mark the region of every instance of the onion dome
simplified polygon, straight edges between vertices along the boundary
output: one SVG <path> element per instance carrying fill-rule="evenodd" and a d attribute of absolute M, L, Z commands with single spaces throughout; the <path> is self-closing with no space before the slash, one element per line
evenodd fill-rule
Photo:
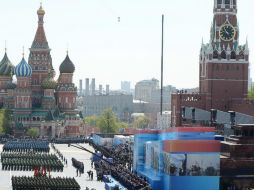
<path fill-rule="evenodd" d="M 15 73 L 17 77 L 30 77 L 32 74 L 32 67 L 25 61 L 24 56 L 21 61 L 15 68 Z"/>
<path fill-rule="evenodd" d="M 37 10 L 37 14 L 40 15 L 44 15 L 45 13 L 44 9 L 42 8 L 42 4 L 41 4 L 39 9 Z"/>
<path fill-rule="evenodd" d="M 14 67 L 13 65 L 8 58 L 7 54 L 6 52 L 3 58 L 0 63 L 0 76 L 9 76 L 13 74 Z"/>
<path fill-rule="evenodd" d="M 75 67 L 71 60 L 70 59 L 68 55 L 68 53 L 65 59 L 61 64 L 59 69 L 60 71 L 60 73 L 73 73 L 75 71 Z"/>
<path fill-rule="evenodd" d="M 15 89 L 17 85 L 16 84 L 11 82 L 7 82 L 7 84 L 6 82 L 4 88 L 7 89 Z"/>
<path fill-rule="evenodd" d="M 48 76 L 47 78 L 43 80 L 42 84 L 42 88 L 45 89 L 55 89 L 57 85 L 57 82 L 53 79 L 54 75 L 54 70 L 52 69 L 50 70 L 49 71 Z"/>

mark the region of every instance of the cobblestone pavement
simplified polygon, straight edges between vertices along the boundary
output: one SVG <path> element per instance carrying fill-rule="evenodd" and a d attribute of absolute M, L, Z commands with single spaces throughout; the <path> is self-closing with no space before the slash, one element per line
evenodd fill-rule
<path fill-rule="evenodd" d="M 68 165 L 64 167 L 64 171 L 62 172 L 51 172 L 51 176 L 56 177 L 58 176 L 63 177 L 74 177 L 81 187 L 81 190 L 85 190 L 86 187 L 91 188 L 89 189 L 94 188 L 97 190 L 104 190 L 104 184 L 105 183 L 96 181 L 96 174 L 95 170 L 91 169 L 91 162 L 90 160 L 91 154 L 82 150 L 78 149 L 74 147 L 68 147 L 68 145 L 64 144 L 55 144 L 55 147 L 62 153 L 65 158 L 67 158 L 68 164 Z M 0 164 L 0 190 L 10 190 L 12 189 L 11 182 L 11 177 L 12 175 L 19 176 L 32 176 L 34 172 L 30 171 L 5 171 L 1 170 L 2 166 Z M 83 162 L 84 164 L 84 174 L 81 175 L 81 177 L 76 177 L 76 170 L 72 165 L 71 160 L 72 156 L 78 160 Z M 87 172 L 87 171 L 92 170 L 94 173 L 94 179 L 93 181 L 89 180 Z M 94 149 L 87 144 L 80 144 L 84 147 L 92 151 Z M 2 153 L 2 149 L 3 145 L 0 145 L 0 149 Z M 53 151 L 50 144 L 50 151 L 53 152 Z"/>

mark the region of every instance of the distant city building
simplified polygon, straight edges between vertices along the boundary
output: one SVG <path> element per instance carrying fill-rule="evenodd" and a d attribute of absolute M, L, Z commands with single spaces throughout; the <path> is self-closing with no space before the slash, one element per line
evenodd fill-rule
<path fill-rule="evenodd" d="M 158 129 L 162 129 L 169 128 L 171 125 L 171 111 L 163 111 L 162 114 L 159 112 L 157 114 L 157 127 Z"/>
<path fill-rule="evenodd" d="M 127 93 L 131 93 L 130 84 L 131 84 L 130 81 L 121 81 L 121 89 L 122 91 Z"/>
<path fill-rule="evenodd" d="M 109 95 L 110 92 L 109 85 L 106 85 L 106 95 Z"/>
<path fill-rule="evenodd" d="M 177 90 L 176 88 L 170 85 L 163 87 L 163 110 L 171 110 L 171 94 L 176 92 Z M 161 90 L 160 88 L 155 90 L 153 90 L 151 95 L 151 99 L 150 103 L 154 105 L 157 105 L 158 109 L 160 109 L 161 94 Z"/>
<path fill-rule="evenodd" d="M 92 78 L 91 87 L 91 95 L 95 95 L 95 89 L 96 87 L 95 82 L 95 78 Z"/>
<path fill-rule="evenodd" d="M 89 78 L 86 78 L 85 81 L 86 81 L 85 90 L 85 96 L 88 96 L 90 94 L 89 85 Z"/>
<path fill-rule="evenodd" d="M 136 100 L 140 100 L 148 102 L 151 102 L 152 98 L 152 94 L 155 90 L 159 89 L 159 80 L 152 78 L 154 79 L 148 80 L 144 80 L 137 83 L 136 82 L 135 89 L 135 98 Z"/>
<path fill-rule="evenodd" d="M 145 80 L 138 82 L 135 86 L 135 91 L 134 112 L 137 113 L 145 113 L 147 117 L 148 117 L 150 122 L 149 125 L 152 129 L 157 127 L 157 114 L 160 110 L 161 94 L 161 90 L 159 86 L 159 81 L 156 79 L 152 79 L 150 80 Z M 163 100 L 162 109 L 163 111 L 167 110 L 171 110 L 171 94 L 177 92 L 176 88 L 170 85 L 163 87 Z"/>
<path fill-rule="evenodd" d="M 99 95 L 102 95 L 103 89 L 102 85 L 100 83 L 99 88 Z"/>
<path fill-rule="evenodd" d="M 79 95 L 81 96 L 83 93 L 83 86 L 82 79 L 80 79 L 79 82 Z"/>
<path fill-rule="evenodd" d="M 118 94 L 110 94 L 106 95 L 97 95 L 85 96 L 83 101 L 82 112 L 84 117 L 94 115 L 101 115 L 104 110 L 110 108 L 112 108 L 113 112 L 117 115 L 119 119 L 126 121 L 129 121 L 133 112 L 133 97 L 132 95 Z"/>

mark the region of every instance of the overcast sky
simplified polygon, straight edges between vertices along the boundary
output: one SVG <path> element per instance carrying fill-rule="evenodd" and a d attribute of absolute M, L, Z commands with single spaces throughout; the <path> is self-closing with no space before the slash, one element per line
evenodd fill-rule
<path fill-rule="evenodd" d="M 44 19 L 44 27 L 51 51 L 54 67 L 57 72 L 60 65 L 66 55 L 67 44 L 69 44 L 69 54 L 76 67 L 74 80 L 77 85 L 79 79 L 96 78 L 96 86 L 110 84 L 110 88 L 119 89 L 122 80 L 131 81 L 132 87 L 140 80 L 154 78 L 160 79 L 161 30 L 161 15 L 165 14 L 164 67 L 164 84 L 170 84 L 180 88 L 198 87 L 198 60 L 202 37 L 206 44 L 209 40 L 209 33 L 213 15 L 213 0 L 91 0 L 42 0 L 43 6 L 46 12 Z M 8 55 L 14 65 L 18 64 L 22 56 L 22 46 L 25 46 L 25 55 L 27 60 L 29 53 L 29 49 L 33 41 L 37 26 L 37 16 L 36 12 L 40 4 L 40 0 L 0 0 L 0 57 L 4 54 L 5 39 L 7 41 Z M 254 41 L 254 26 L 253 22 L 254 14 L 254 0 L 240 0 L 238 4 L 238 20 L 240 28 L 240 44 L 244 43 L 248 35 L 250 51 L 250 62 L 254 57 L 253 45 Z M 251 76 L 253 77 L 254 71 L 251 63 Z M 120 22 L 117 21 L 120 16 Z"/>

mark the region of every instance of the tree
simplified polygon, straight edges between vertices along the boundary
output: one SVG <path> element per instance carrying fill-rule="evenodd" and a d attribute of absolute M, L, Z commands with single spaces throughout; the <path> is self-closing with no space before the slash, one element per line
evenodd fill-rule
<path fill-rule="evenodd" d="M 10 111 L 5 109 L 1 109 L 0 112 L 0 133 L 5 133 L 9 134 L 13 131 L 11 129 L 10 116 Z"/>
<path fill-rule="evenodd" d="M 248 93 L 248 97 L 250 100 L 254 100 L 254 86 L 252 86 Z"/>
<path fill-rule="evenodd" d="M 119 120 L 118 125 L 119 130 L 120 129 L 127 128 L 129 127 L 129 124 L 124 122 L 120 122 Z"/>
<path fill-rule="evenodd" d="M 139 116 L 135 118 L 133 122 L 133 127 L 136 128 L 140 128 L 145 129 L 143 128 L 148 128 L 149 124 L 150 121 L 148 117 L 144 116 Z"/>
<path fill-rule="evenodd" d="M 102 114 L 98 119 L 97 126 L 98 127 L 101 129 L 101 132 L 106 133 L 113 133 L 117 132 L 118 128 L 117 118 L 113 112 L 111 108 L 107 108 L 109 109 L 105 109 Z"/>
<path fill-rule="evenodd" d="M 89 116 L 84 118 L 84 120 L 83 120 L 85 124 L 89 125 L 91 127 L 96 127 L 98 121 L 98 117 L 95 115 L 91 116 Z"/>
<path fill-rule="evenodd" d="M 29 130 L 28 128 L 27 135 L 33 138 L 37 137 L 39 134 L 39 132 L 37 128 L 30 128 Z"/>

